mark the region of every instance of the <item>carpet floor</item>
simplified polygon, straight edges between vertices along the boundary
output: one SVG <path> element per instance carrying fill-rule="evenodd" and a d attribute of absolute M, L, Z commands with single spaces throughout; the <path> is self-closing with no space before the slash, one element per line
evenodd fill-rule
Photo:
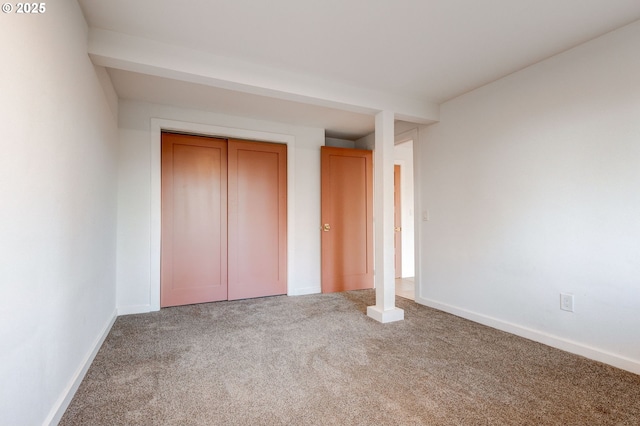
<path fill-rule="evenodd" d="M 375 303 L 373 290 L 351 292 L 293 297 L 285 296 L 168 308 L 151 314 L 119 316 L 62 419 L 60 425 L 640 425 L 640 376 L 502 332 L 397 297 L 397 305 L 405 311 L 406 320 L 383 325 L 365 316 L 366 307 Z"/>

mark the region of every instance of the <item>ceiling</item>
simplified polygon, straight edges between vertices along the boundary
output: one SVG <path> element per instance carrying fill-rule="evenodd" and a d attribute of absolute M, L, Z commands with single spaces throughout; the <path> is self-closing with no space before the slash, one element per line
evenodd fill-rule
<path fill-rule="evenodd" d="M 373 131 L 375 111 L 391 109 L 401 119 L 427 123 L 437 121 L 437 105 L 443 102 L 622 26 L 640 19 L 640 2 L 636 0 L 273 0 L 194 0 L 181 2 L 164 0 L 78 0 L 91 29 L 89 51 L 94 63 L 107 67 L 119 97 L 303 125 L 327 128 L 328 136 L 354 139 Z"/>

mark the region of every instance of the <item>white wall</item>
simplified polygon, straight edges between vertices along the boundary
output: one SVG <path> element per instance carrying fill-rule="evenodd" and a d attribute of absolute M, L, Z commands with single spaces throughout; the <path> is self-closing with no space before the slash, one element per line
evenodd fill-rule
<path fill-rule="evenodd" d="M 418 301 L 479 321 L 640 373 L 640 60 L 640 21 L 442 104 L 440 124 L 420 128 L 421 203 L 430 210 L 430 221 L 421 225 L 422 254 Z M 575 294 L 575 313 L 560 311 L 559 292 Z"/>
<path fill-rule="evenodd" d="M 375 141 L 375 132 L 372 133 L 361 138 L 355 141 L 355 148 L 358 149 L 372 150 L 374 149 Z"/>
<path fill-rule="evenodd" d="M 331 147 L 353 148 L 355 148 L 355 142 L 350 140 L 336 138 L 332 138 L 326 137 L 325 140 L 325 145 Z"/>
<path fill-rule="evenodd" d="M 123 314 L 148 311 L 156 308 L 159 270 L 155 258 L 159 252 L 154 247 L 155 217 L 159 217 L 159 206 L 153 199 L 155 182 L 150 177 L 159 170 L 159 157 L 154 157 L 154 151 L 159 146 L 158 135 L 154 135 L 152 121 L 175 122 L 185 129 L 190 129 L 194 132 L 226 136 L 244 131 L 258 135 L 253 139 L 284 138 L 289 140 L 288 153 L 290 163 L 289 174 L 289 295 L 320 293 L 320 148 L 325 142 L 324 129 L 303 127 L 159 105 L 121 100 L 119 107 L 119 132 L 120 136 L 117 274 L 117 302 L 119 313 Z"/>
<path fill-rule="evenodd" d="M 2 125 L 0 165 L 0 304 L 0 425 L 35 425 L 57 421 L 83 374 L 83 370 L 115 318 L 115 271 L 117 123 L 102 86 L 109 90 L 108 81 L 102 81 L 86 54 L 86 25 L 76 0 L 48 2 L 46 13 L 39 15 L 1 14 L 0 19 L 0 51 L 3 57 L 0 72 L 0 114 Z"/>

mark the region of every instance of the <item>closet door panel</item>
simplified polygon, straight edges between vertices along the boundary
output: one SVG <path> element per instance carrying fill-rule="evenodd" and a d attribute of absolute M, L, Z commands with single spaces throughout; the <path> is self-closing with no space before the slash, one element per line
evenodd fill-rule
<path fill-rule="evenodd" d="M 228 272 L 229 284 L 228 296 L 229 300 L 285 294 L 287 290 L 287 206 L 286 145 L 278 144 L 228 140 L 228 197 L 229 267 Z"/>
<path fill-rule="evenodd" d="M 161 307 L 227 300 L 227 144 L 225 140 L 197 136 L 162 133 L 162 161 L 161 165 L 162 193 L 161 294 Z"/>

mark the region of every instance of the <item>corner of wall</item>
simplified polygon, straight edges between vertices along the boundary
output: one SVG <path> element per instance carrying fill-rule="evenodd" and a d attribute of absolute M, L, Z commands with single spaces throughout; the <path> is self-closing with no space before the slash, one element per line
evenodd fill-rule
<path fill-rule="evenodd" d="M 375 142 L 375 130 L 374 132 L 355 141 L 355 148 L 360 149 L 373 150 Z"/>
<path fill-rule="evenodd" d="M 108 335 L 117 318 L 117 313 L 115 309 L 107 321 L 102 330 L 93 343 L 76 371 L 49 413 L 43 424 L 55 426 L 59 423 L 80 385 L 100 348 Z"/>
<path fill-rule="evenodd" d="M 118 108 L 119 100 L 110 77 L 106 69 L 102 66 L 94 65 L 95 72 L 104 92 L 106 101 L 108 105 L 114 120 L 117 122 L 118 120 Z"/>

